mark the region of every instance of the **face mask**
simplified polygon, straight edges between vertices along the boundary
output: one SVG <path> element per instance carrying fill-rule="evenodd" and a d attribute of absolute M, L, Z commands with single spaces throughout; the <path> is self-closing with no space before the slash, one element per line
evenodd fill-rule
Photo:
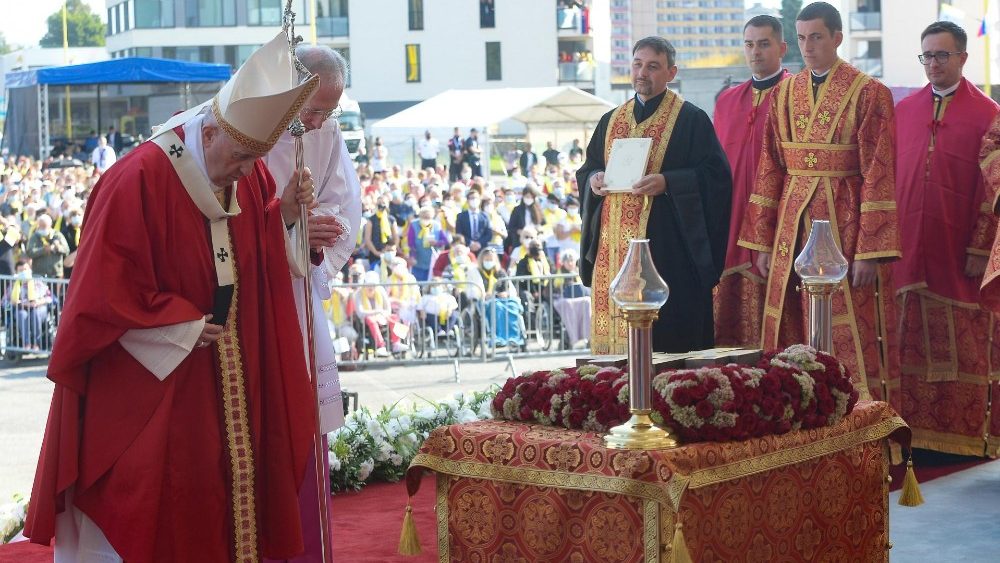
<path fill-rule="evenodd" d="M 70 220 L 71 224 L 76 227 L 80 226 L 82 223 L 82 217 L 78 215 L 73 217 Z"/>
<path fill-rule="evenodd" d="M 47 229 L 39 228 L 35 230 L 41 237 L 45 237 L 49 236 L 51 230 Z"/>
<path fill-rule="evenodd" d="M 564 195 L 564 191 L 560 188 L 553 190 L 554 195 L 555 195 L 561 200 L 563 199 Z"/>
<path fill-rule="evenodd" d="M 371 217 L 372 217 L 373 213 L 371 210 L 365 210 L 363 213 L 363 217 L 367 219 Z"/>
<path fill-rule="evenodd" d="M 461 174 L 462 179 L 465 180 L 470 180 L 471 178 L 471 173 L 465 172 Z"/>
<path fill-rule="evenodd" d="M 474 210 L 479 209 L 480 204 L 479 200 L 475 199 L 469 199 L 467 202 L 468 206 L 470 210 Z"/>
<path fill-rule="evenodd" d="M 22 280 L 30 280 L 32 276 L 32 271 L 29 269 L 25 269 L 18 273 L 18 278 Z"/>
<path fill-rule="evenodd" d="M 487 261 L 483 261 L 483 268 L 487 270 L 491 270 L 495 267 L 496 263 L 495 262 L 490 260 L 485 260 Z"/>
<path fill-rule="evenodd" d="M 516 197 L 512 195 L 510 195 L 505 197 L 505 201 L 509 204 L 515 204 L 516 202 Z"/>
<path fill-rule="evenodd" d="M 576 216 L 579 214 L 579 210 L 580 209 L 571 207 L 567 209 L 567 213 L 572 216 Z"/>
<path fill-rule="evenodd" d="M 389 251 L 382 254 L 382 260 L 386 262 L 387 263 L 391 262 L 391 260 L 395 258 L 396 254 L 395 251 Z"/>
<path fill-rule="evenodd" d="M 468 257 L 465 255 L 460 255 L 456 257 L 456 262 L 459 264 L 466 264 L 468 261 Z"/>
<path fill-rule="evenodd" d="M 529 206 L 533 205 L 534 201 L 534 199 L 529 197 L 522 200 L 525 206 Z"/>
<path fill-rule="evenodd" d="M 442 290 L 443 289 L 439 286 L 435 286 L 430 289 L 430 293 L 433 295 L 437 295 L 441 294 Z"/>
<path fill-rule="evenodd" d="M 455 205 L 453 200 L 449 200 L 443 203 L 444 207 L 451 209 Z"/>
<path fill-rule="evenodd" d="M 397 190 L 393 190 L 391 193 L 391 197 L 395 200 L 402 199 L 402 195 L 401 191 Z"/>

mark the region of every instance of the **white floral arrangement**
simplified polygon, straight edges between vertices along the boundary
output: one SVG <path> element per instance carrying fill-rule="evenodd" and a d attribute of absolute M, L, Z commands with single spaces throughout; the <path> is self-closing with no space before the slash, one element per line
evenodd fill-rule
<path fill-rule="evenodd" d="M 429 401 L 404 408 L 397 404 L 384 407 L 374 414 L 365 406 L 347 415 L 344 426 L 328 435 L 331 491 L 359 490 L 369 480 L 395 482 L 401 479 L 420 446 L 432 430 L 438 427 L 491 418 L 490 404 L 497 391 L 495 388 L 487 391 L 455 394 L 451 397 L 437 402 Z"/>
<path fill-rule="evenodd" d="M 0 544 L 5 544 L 10 542 L 19 536 L 24 527 L 27 508 L 27 501 L 20 495 L 15 494 L 13 497 L 14 501 L 0 506 Z"/>

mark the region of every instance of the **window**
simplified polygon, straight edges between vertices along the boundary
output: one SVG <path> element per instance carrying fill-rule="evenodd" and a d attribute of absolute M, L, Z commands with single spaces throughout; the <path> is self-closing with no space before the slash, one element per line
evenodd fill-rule
<path fill-rule="evenodd" d="M 136 47 L 134 50 L 134 56 L 139 57 L 151 57 L 153 56 L 151 47 Z"/>
<path fill-rule="evenodd" d="M 239 68 L 243 64 L 253 51 L 257 49 L 257 45 L 229 45 L 224 47 L 224 62 L 232 67 L 234 71 Z"/>
<path fill-rule="evenodd" d="M 501 46 L 500 42 L 485 42 L 486 64 L 486 81 L 501 80 L 502 73 L 501 58 Z"/>
<path fill-rule="evenodd" d="M 175 23 L 174 14 L 175 4 L 175 0 L 134 0 L 134 6 L 135 28 L 157 28 L 174 27 Z"/>
<path fill-rule="evenodd" d="M 495 7 L 494 0 L 480 0 L 480 28 L 495 28 Z"/>
<path fill-rule="evenodd" d="M 117 4 L 114 9 L 115 20 L 114 31 L 116 33 L 122 33 L 123 29 L 121 22 L 121 12 L 122 4 Z"/>
<path fill-rule="evenodd" d="M 185 0 L 186 27 L 208 27 L 231 26 L 235 25 L 235 0 Z"/>
<path fill-rule="evenodd" d="M 161 57 L 165 59 L 177 59 L 177 47 L 172 47 L 166 46 L 161 48 Z"/>
<path fill-rule="evenodd" d="M 409 30 L 424 30 L 423 5 L 423 0 L 408 0 Z"/>
<path fill-rule="evenodd" d="M 405 57 L 406 79 L 406 83 L 416 83 L 421 81 L 420 54 L 420 44 L 405 44 Z"/>
<path fill-rule="evenodd" d="M 112 8 L 107 9 L 108 18 L 107 16 L 106 36 L 110 36 L 114 34 L 112 28 L 113 16 L 113 12 Z"/>
<path fill-rule="evenodd" d="M 124 30 L 127 31 L 131 29 L 132 25 L 130 21 L 130 5 L 127 1 L 123 5 L 124 12 L 123 19 Z"/>

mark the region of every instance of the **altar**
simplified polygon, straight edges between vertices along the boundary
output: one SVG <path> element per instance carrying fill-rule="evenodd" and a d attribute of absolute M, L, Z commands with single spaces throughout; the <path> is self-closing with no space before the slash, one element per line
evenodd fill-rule
<path fill-rule="evenodd" d="M 700 442 L 660 451 L 609 450 L 598 433 L 531 424 L 492 420 L 442 427 L 433 431 L 410 466 L 406 481 L 412 497 L 425 470 L 436 472 L 437 549 L 441 561 L 607 562 L 888 561 L 891 546 L 888 538 L 889 438 L 909 444 L 909 428 L 886 403 L 862 401 L 837 425 L 735 442 Z"/>

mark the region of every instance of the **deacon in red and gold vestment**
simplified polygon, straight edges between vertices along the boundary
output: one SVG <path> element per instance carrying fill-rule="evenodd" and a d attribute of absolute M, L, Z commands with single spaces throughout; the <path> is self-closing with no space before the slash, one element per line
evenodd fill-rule
<path fill-rule="evenodd" d="M 638 41 L 633 49 L 632 80 L 637 96 L 602 117 L 588 146 L 585 165 L 576 173 L 582 199 L 581 278 L 592 290 L 591 348 L 595 354 L 625 354 L 627 347 L 627 325 L 609 295 L 609 287 L 625 259 L 630 240 L 648 238 L 654 266 L 670 288 L 670 297 L 652 328 L 654 351 L 677 352 L 710 348 L 713 343 L 712 291 L 723 269 L 731 196 L 731 174 L 708 115 L 666 88 L 677 72 L 674 49 L 666 39 L 650 37 Z M 604 171 L 614 139 L 640 136 L 653 139 L 645 174 L 628 192 L 605 192 Z"/>
<path fill-rule="evenodd" d="M 985 455 L 989 444 L 988 417 L 990 375 L 1000 344 L 994 315 L 980 308 L 980 284 L 997 225 L 986 198 L 978 161 L 979 147 L 972 139 L 982 139 L 998 110 L 998 105 L 962 76 L 967 38 L 965 32 L 953 22 L 935 22 L 921 33 L 922 62 L 930 84 L 898 103 L 896 175 L 902 257 L 894 266 L 894 279 L 901 318 L 899 336 L 900 349 L 902 414 L 913 432 L 913 446 L 964 455 Z"/>
<path fill-rule="evenodd" d="M 838 58 L 836 50 L 843 38 L 840 12 L 825 2 L 814 2 L 801 11 L 796 22 L 799 45 L 807 68 L 779 85 L 773 97 L 757 179 L 739 241 L 740 246 L 759 252 L 757 266 L 762 275 L 769 275 L 762 328 L 762 343 L 765 350 L 807 341 L 806 295 L 797 292 L 793 262 L 808 236 L 812 220 L 829 220 L 842 252 L 852 266 L 849 274 L 833 297 L 833 339 L 835 355 L 851 369 L 862 398 L 894 399 L 898 391 L 898 358 L 893 354 L 895 315 L 889 263 L 900 256 L 894 189 L 894 145 L 893 102 L 888 88 Z"/>
<path fill-rule="evenodd" d="M 766 280 L 753 269 L 753 252 L 737 245 L 738 236 L 755 180 L 772 93 L 775 86 L 789 75 L 780 65 L 787 48 L 779 19 L 769 15 L 759 15 L 749 20 L 744 27 L 744 53 L 753 77 L 746 82 L 723 92 L 716 101 L 714 120 L 716 132 L 728 158 L 733 176 L 732 208 L 725 266 L 714 296 L 715 344 L 721 346 L 759 347 L 764 294 Z"/>
<path fill-rule="evenodd" d="M 987 202 L 995 215 L 1000 214 L 1000 114 L 997 114 L 982 142 L 979 161 L 986 190 Z M 994 320 L 1000 312 L 1000 228 L 993 242 L 981 288 L 981 306 L 994 314 Z M 996 361 L 991 358 L 990 386 L 992 406 L 989 419 L 988 456 L 1000 456 L 1000 382 L 996 366 Z"/>
<path fill-rule="evenodd" d="M 297 497 L 313 441 L 315 412 L 292 295 L 287 226 L 298 218 L 298 202 L 312 203 L 312 180 L 276 199 L 274 182 L 259 158 L 267 152 L 319 83 L 315 78 L 299 85 L 283 34 L 256 51 L 211 102 L 177 115 L 103 176 L 90 198 L 74 277 L 47 374 L 56 383 L 24 533 L 34 542 L 46 544 L 55 536 L 56 561 L 203 562 L 255 562 L 262 556 L 290 557 L 304 550 Z"/>

